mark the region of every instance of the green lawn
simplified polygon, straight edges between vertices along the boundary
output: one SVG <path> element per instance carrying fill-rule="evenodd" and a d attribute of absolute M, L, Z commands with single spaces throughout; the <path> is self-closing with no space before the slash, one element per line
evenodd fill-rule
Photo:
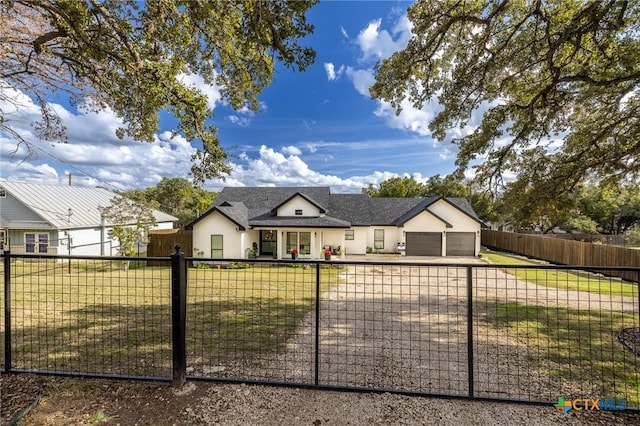
<path fill-rule="evenodd" d="M 99 260 L 75 261 L 70 264 L 53 260 L 42 260 L 35 262 L 14 262 L 12 269 L 12 306 L 13 368 L 132 375 L 167 376 L 171 370 L 171 283 L 170 268 L 141 266 L 125 271 L 118 263 Z M 291 267 L 286 264 L 275 266 L 257 264 L 250 268 L 232 269 L 188 268 L 187 299 L 187 348 L 190 365 L 200 362 L 212 365 L 220 358 L 244 358 L 278 349 L 296 332 L 302 318 L 314 307 L 316 287 L 316 268 Z M 337 270 L 328 268 L 320 268 L 321 291 L 325 291 L 336 284 Z"/>
<path fill-rule="evenodd" d="M 618 296 L 637 297 L 638 291 L 638 284 L 627 282 L 615 277 L 606 277 L 584 272 L 575 272 L 559 269 L 544 269 L 512 268 L 506 270 L 510 274 L 541 286 L 583 291 Z M 505 253 L 483 249 L 480 253 L 482 257 L 497 265 L 541 266 L 541 262 L 533 261 Z"/>
<path fill-rule="evenodd" d="M 491 326 L 500 328 L 504 334 L 521 343 L 529 355 L 529 370 L 538 369 L 543 372 L 551 374 L 555 381 L 569 381 L 588 382 L 593 389 L 591 397 L 626 397 L 628 407 L 640 407 L 640 361 L 637 356 L 622 345 L 617 338 L 618 333 L 624 328 L 638 325 L 637 315 L 619 312 L 544 306 L 509 302 L 503 303 L 488 301 L 480 304 L 485 310 L 487 321 Z"/>

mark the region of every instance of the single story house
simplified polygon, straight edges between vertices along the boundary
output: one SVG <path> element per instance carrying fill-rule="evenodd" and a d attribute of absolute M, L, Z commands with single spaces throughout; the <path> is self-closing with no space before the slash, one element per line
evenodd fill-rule
<path fill-rule="evenodd" d="M 478 256 L 480 248 L 480 231 L 482 223 L 466 199 L 437 197 L 419 198 L 372 198 L 364 194 L 332 194 L 329 187 L 226 187 L 221 191 L 208 211 L 187 226 L 193 233 L 193 256 L 218 259 L 241 259 L 256 256 L 267 256 L 279 259 L 290 258 L 293 249 L 297 251 L 299 258 L 321 259 L 326 248 L 330 247 L 333 254 L 364 255 L 368 253 L 398 253 L 413 256 Z"/>
<path fill-rule="evenodd" d="M 8 249 L 15 253 L 30 253 L 88 255 L 117 255 L 118 241 L 109 239 L 109 232 L 113 225 L 102 217 L 100 208 L 108 206 L 117 194 L 104 188 L 40 184 L 0 180 L 0 249 Z M 152 229 L 171 229 L 177 218 L 154 209 L 154 215 L 158 224 Z"/>

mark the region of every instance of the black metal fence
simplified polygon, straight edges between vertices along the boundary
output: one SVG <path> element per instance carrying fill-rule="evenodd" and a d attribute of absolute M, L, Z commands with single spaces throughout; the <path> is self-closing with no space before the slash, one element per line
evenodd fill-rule
<path fill-rule="evenodd" d="M 640 409 L 640 299 L 637 282 L 626 282 L 608 275 L 613 269 L 546 266 L 498 266 L 471 259 L 465 264 L 415 262 L 227 260 L 199 259 L 196 267 L 180 253 L 167 258 L 139 258 L 18 255 L 4 252 L 0 362 L 1 371 L 164 380 L 180 385 L 186 380 L 254 382 L 320 388 L 551 403 L 563 398 L 613 398 L 631 409 Z M 640 268 L 626 268 L 635 271 L 640 281 Z"/>

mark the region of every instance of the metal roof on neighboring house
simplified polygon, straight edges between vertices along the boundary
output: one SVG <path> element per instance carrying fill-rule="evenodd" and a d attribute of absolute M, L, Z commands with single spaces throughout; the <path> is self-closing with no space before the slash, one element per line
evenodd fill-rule
<path fill-rule="evenodd" d="M 101 225 L 101 218 L 100 207 L 105 207 L 110 204 L 112 198 L 119 195 L 104 188 L 29 183 L 0 180 L 0 187 L 5 189 L 6 193 L 14 198 L 27 208 L 58 229 L 68 229 L 92 227 Z M 159 223 L 177 221 L 178 218 L 154 209 L 154 215 Z M 8 222 L 7 227 L 11 225 L 11 220 L 2 220 Z M 108 221 L 104 225 L 111 225 Z M 0 208 L 0 217 L 2 213 Z"/>

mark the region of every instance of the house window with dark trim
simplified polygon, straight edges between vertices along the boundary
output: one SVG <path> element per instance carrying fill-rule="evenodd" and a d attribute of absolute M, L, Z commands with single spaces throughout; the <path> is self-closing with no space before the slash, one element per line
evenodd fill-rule
<path fill-rule="evenodd" d="M 296 209 L 295 211 L 295 215 L 298 216 L 302 216 L 303 212 L 303 210 L 301 209 Z"/>
<path fill-rule="evenodd" d="M 48 253 L 49 239 L 49 233 L 25 233 L 25 253 L 35 253 L 44 254 Z"/>
<path fill-rule="evenodd" d="M 354 240 L 354 230 L 345 230 L 345 240 Z"/>
<path fill-rule="evenodd" d="M 5 198 L 6 196 L 6 190 L 2 188 L 0 188 L 0 198 Z"/>
<path fill-rule="evenodd" d="M 4 230 L 0 230 L 0 250 L 4 250 L 6 245 L 7 245 L 7 234 L 5 230 L 3 229 Z"/>
<path fill-rule="evenodd" d="M 382 229 L 375 229 L 374 232 L 374 249 L 381 250 L 379 249 L 384 249 L 384 230 Z"/>
<path fill-rule="evenodd" d="M 223 259 L 223 235 L 211 235 L 211 258 L 216 259 Z"/>

